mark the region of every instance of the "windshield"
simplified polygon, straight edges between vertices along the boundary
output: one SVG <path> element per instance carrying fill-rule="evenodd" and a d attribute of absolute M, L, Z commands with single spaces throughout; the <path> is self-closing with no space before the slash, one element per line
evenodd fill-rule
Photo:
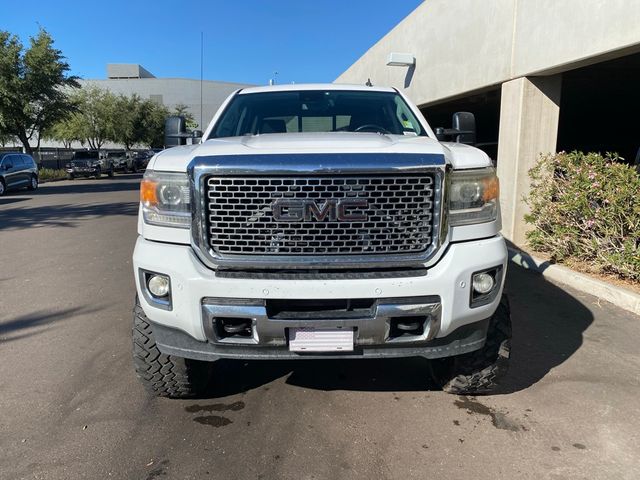
<path fill-rule="evenodd" d="M 327 132 L 376 132 L 398 135 L 426 135 L 425 131 L 401 96 L 395 92 L 332 90 L 326 91 L 294 91 L 239 94 L 230 103 L 216 124 L 209 138 L 276 133 Z"/>

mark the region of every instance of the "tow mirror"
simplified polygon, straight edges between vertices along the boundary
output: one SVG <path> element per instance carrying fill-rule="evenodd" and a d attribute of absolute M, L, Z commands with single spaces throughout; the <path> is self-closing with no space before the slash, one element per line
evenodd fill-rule
<path fill-rule="evenodd" d="M 462 143 L 470 145 L 474 145 L 476 142 L 476 123 L 474 114 L 469 112 L 457 112 L 453 114 L 452 123 L 452 129 L 460 132 L 455 137 L 455 141 L 458 143 Z"/>
<path fill-rule="evenodd" d="M 476 143 L 476 124 L 474 114 L 469 112 L 457 112 L 453 114 L 452 121 L 452 128 L 449 129 L 441 127 L 435 129 L 436 138 L 441 141 L 444 141 L 449 138 L 458 143 L 473 145 Z"/>
<path fill-rule="evenodd" d="M 164 141 L 165 147 L 169 147 L 187 144 L 187 139 L 201 139 L 203 134 L 201 130 L 188 131 L 186 127 L 186 119 L 182 116 L 168 116 L 165 121 L 165 132 Z"/>
<path fill-rule="evenodd" d="M 168 116 L 165 121 L 165 134 L 164 143 L 166 147 L 182 145 L 186 145 L 186 139 L 188 135 L 186 131 L 186 122 L 184 117 L 180 116 Z"/>

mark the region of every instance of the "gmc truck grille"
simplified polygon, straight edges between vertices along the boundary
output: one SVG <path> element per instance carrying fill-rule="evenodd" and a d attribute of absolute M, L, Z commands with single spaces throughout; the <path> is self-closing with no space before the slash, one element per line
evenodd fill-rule
<path fill-rule="evenodd" d="M 218 255 L 354 255 L 415 253 L 427 251 L 433 240 L 434 198 L 435 187 L 433 174 L 415 175 L 355 175 L 298 177 L 294 176 L 260 177 L 209 177 L 205 179 L 205 199 L 207 207 L 207 238 L 211 249 Z"/>

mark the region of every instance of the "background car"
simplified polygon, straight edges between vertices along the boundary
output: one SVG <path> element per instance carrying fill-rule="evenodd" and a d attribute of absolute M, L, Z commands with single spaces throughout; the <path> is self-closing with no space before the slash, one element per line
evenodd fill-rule
<path fill-rule="evenodd" d="M 18 152 L 6 152 L 0 154 L 0 197 L 7 191 L 14 189 L 26 188 L 30 190 L 36 190 L 38 187 L 38 171 L 36 163 L 31 156 Z"/>
<path fill-rule="evenodd" d="M 114 169 L 113 160 L 109 158 L 105 158 L 101 159 L 98 150 L 80 150 L 74 152 L 71 161 L 65 165 L 65 169 L 70 180 L 78 176 L 82 176 L 86 177 L 93 176 L 99 179 L 104 172 L 110 177 L 114 176 Z"/>
<path fill-rule="evenodd" d="M 128 163 L 130 171 L 134 172 L 143 171 L 145 170 L 150 160 L 156 152 L 153 150 L 144 150 L 137 153 L 131 157 Z"/>
<path fill-rule="evenodd" d="M 113 151 L 106 154 L 105 158 L 111 160 L 113 164 L 114 171 L 118 172 L 122 172 L 126 173 L 128 170 L 128 165 L 129 157 L 126 151 L 122 150 L 123 151 Z"/>

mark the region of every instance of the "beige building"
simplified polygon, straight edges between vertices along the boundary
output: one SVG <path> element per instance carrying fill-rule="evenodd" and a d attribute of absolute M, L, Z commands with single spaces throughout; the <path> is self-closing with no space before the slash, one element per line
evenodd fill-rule
<path fill-rule="evenodd" d="M 525 230 L 523 216 L 527 208 L 521 198 L 529 192 L 527 172 L 541 153 L 562 150 L 616 151 L 632 161 L 640 145 L 640 0 L 469 0 L 462 2 L 427 0 L 371 48 L 337 79 L 336 83 L 363 83 L 370 79 L 373 84 L 394 86 L 404 90 L 419 106 L 433 127 L 449 125 L 454 111 L 469 111 L 476 114 L 479 146 L 496 159 L 502 194 L 503 233 L 517 243 L 523 243 Z M 390 53 L 408 54 L 416 60 L 413 66 L 387 66 Z"/>

